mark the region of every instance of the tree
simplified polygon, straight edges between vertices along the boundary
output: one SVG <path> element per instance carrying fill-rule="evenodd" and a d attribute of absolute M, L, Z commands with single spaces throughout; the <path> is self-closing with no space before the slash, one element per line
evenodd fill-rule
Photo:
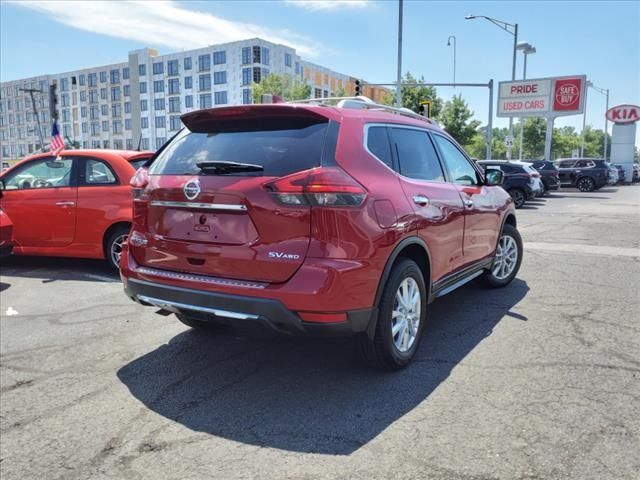
<path fill-rule="evenodd" d="M 462 98 L 461 94 L 453 96 L 452 100 L 446 102 L 439 116 L 439 120 L 444 129 L 459 143 L 464 146 L 469 145 L 477 134 L 477 129 L 482 122 L 475 120 L 471 120 L 473 113 L 469 108 L 467 104 Z"/>
<path fill-rule="evenodd" d="M 253 93 L 253 103 L 262 103 L 262 94 L 268 94 L 281 96 L 286 101 L 298 100 L 311 98 L 311 86 L 305 82 L 301 82 L 295 79 L 290 75 L 285 74 L 281 75 L 271 73 L 267 77 L 263 78 L 260 83 L 253 83 L 252 87 Z"/>
<path fill-rule="evenodd" d="M 424 77 L 422 77 L 417 81 L 410 72 L 407 72 L 402 79 L 402 106 L 418 113 L 420 100 L 432 100 L 432 105 L 431 118 L 437 118 L 442 109 L 443 103 L 442 99 L 437 96 L 436 88 L 428 86 L 415 86 L 409 84 L 425 84 Z M 393 89 L 382 101 L 382 103 L 395 106 L 395 101 L 396 95 Z"/>
<path fill-rule="evenodd" d="M 337 97 L 343 97 L 348 96 L 344 87 L 338 87 L 334 93 L 333 92 L 332 96 Z"/>
<path fill-rule="evenodd" d="M 546 120 L 543 118 L 527 118 L 524 123 L 523 138 L 523 159 L 535 159 L 542 158 L 544 155 L 545 140 L 546 132 Z M 517 134 L 518 141 L 519 143 L 520 126 L 519 126 Z"/>

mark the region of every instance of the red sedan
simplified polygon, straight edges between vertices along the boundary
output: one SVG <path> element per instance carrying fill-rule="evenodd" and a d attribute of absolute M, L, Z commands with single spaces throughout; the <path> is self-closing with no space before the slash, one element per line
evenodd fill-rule
<path fill-rule="evenodd" d="M 132 200 L 129 182 L 138 167 L 151 157 L 151 152 L 112 150 L 64 150 L 55 158 L 49 152 L 28 157 L 0 175 L 0 181 L 3 191 L 2 208 L 13 221 L 14 255 L 40 255 L 106 259 L 112 268 L 117 269 L 121 250 L 130 228 L 132 212 Z"/>

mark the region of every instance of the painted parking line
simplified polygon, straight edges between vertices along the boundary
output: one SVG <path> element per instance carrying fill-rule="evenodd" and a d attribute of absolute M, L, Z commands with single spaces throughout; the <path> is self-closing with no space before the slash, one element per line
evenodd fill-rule
<path fill-rule="evenodd" d="M 640 248 L 631 248 L 607 246 L 603 246 L 579 244 L 553 243 L 546 242 L 525 242 L 524 246 L 525 250 L 532 250 L 556 252 L 606 256 L 627 257 L 640 258 Z"/>
<path fill-rule="evenodd" d="M 120 283 L 120 279 L 118 278 L 106 276 L 95 274 L 94 274 L 87 273 L 82 276 L 92 279 L 110 283 Z"/>

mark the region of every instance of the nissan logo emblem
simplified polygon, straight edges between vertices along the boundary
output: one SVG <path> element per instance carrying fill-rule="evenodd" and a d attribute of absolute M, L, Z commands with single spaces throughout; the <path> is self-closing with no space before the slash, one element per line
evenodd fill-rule
<path fill-rule="evenodd" d="M 195 179 L 196 180 L 191 180 L 184 185 L 183 189 L 185 197 L 189 200 L 193 200 L 198 197 L 201 191 L 199 180 Z"/>

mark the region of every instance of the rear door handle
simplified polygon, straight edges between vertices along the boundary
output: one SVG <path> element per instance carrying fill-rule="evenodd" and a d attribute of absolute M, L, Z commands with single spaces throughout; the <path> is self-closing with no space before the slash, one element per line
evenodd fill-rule
<path fill-rule="evenodd" d="M 428 206 L 429 204 L 429 198 L 423 195 L 414 195 L 412 199 L 416 205 L 423 206 Z"/>
<path fill-rule="evenodd" d="M 63 207 L 70 206 L 74 206 L 75 204 L 75 202 L 71 201 L 61 201 L 63 202 L 58 202 L 57 201 L 56 206 Z"/>
<path fill-rule="evenodd" d="M 473 207 L 474 203 L 471 199 L 464 199 L 463 202 L 464 205 L 469 208 Z"/>

